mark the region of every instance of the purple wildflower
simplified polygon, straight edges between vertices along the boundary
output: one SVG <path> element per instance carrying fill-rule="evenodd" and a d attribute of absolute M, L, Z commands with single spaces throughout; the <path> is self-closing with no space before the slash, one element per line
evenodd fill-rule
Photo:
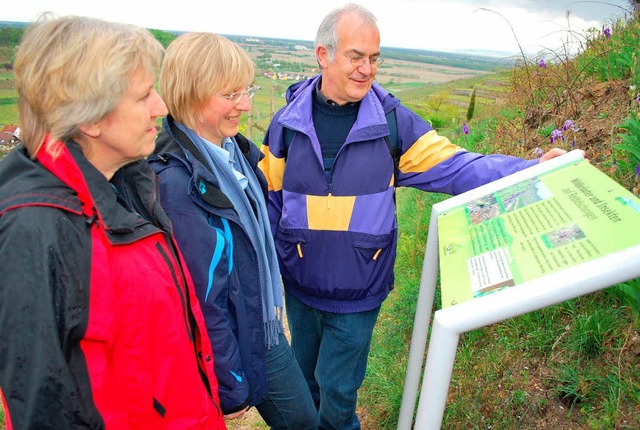
<path fill-rule="evenodd" d="M 563 131 L 571 130 L 573 131 L 577 131 L 578 129 L 574 124 L 572 120 L 571 119 L 567 119 L 563 125 L 562 128 Z"/>
<path fill-rule="evenodd" d="M 605 28 L 603 25 L 603 32 L 604 36 L 608 39 L 611 38 L 611 29 L 608 27 Z"/>
<path fill-rule="evenodd" d="M 463 122 L 462 129 L 463 133 L 466 135 L 468 135 L 470 131 L 468 124 L 465 122 Z"/>
<path fill-rule="evenodd" d="M 552 131 L 551 136 L 550 142 L 553 144 L 556 140 L 560 139 L 560 140 L 564 141 L 564 136 L 561 130 L 556 129 Z"/>
<path fill-rule="evenodd" d="M 538 62 L 538 67 L 545 69 L 547 68 L 547 64 L 544 59 L 540 59 Z"/>
<path fill-rule="evenodd" d="M 640 103 L 640 94 L 639 92 L 636 96 L 635 101 L 636 103 Z"/>
<path fill-rule="evenodd" d="M 635 173 L 635 177 L 637 182 L 640 183 L 640 165 L 636 165 Z"/>
<path fill-rule="evenodd" d="M 537 147 L 533 150 L 533 154 L 537 156 L 539 158 L 541 158 L 543 154 L 543 151 L 538 147 Z"/>

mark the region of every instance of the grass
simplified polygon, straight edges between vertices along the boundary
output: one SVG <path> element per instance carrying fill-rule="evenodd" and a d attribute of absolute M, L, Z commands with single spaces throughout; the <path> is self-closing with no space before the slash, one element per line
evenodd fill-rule
<path fill-rule="evenodd" d="M 18 124 L 17 102 L 18 102 L 17 92 L 13 89 L 0 89 L 0 125 Z"/>

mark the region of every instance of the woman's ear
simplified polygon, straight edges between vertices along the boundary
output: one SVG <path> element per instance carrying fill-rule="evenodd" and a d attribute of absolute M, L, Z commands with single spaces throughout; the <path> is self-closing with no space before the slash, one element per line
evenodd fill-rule
<path fill-rule="evenodd" d="M 100 127 L 98 123 L 92 123 L 88 124 L 82 124 L 78 126 L 78 130 L 83 134 L 91 138 L 96 138 L 100 136 L 101 132 L 101 131 Z"/>

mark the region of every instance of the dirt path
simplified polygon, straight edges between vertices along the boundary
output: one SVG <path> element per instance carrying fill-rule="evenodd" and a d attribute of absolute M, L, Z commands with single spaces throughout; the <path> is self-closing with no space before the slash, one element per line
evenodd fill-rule
<path fill-rule="evenodd" d="M 269 428 L 263 420 L 256 408 L 252 408 L 240 418 L 227 421 L 228 430 L 268 430 Z M 366 410 L 359 406 L 357 412 L 361 422 L 362 430 L 371 430 L 374 428 L 368 424 L 372 422 Z M 284 322 L 285 335 L 290 342 L 290 336 L 285 312 L 283 324 Z"/>
<path fill-rule="evenodd" d="M 251 408 L 242 418 L 229 421 L 227 423 L 228 430 L 268 430 L 269 428 L 264 422 L 255 408 Z M 361 426 L 363 430 L 374 430 L 374 427 L 370 424 L 372 420 L 368 415 L 366 411 L 359 406 L 357 412 L 361 422 Z"/>
<path fill-rule="evenodd" d="M 255 408 L 251 408 L 248 412 L 244 414 L 242 418 L 227 421 L 227 426 L 229 430 L 241 430 L 270 429 L 264 422 L 259 414 Z"/>

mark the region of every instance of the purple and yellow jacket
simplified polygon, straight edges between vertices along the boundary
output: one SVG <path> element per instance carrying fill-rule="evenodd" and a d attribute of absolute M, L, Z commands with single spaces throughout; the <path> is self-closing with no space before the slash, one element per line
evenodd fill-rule
<path fill-rule="evenodd" d="M 286 291 L 307 305 L 320 310 L 337 313 L 348 313 L 366 311 L 378 307 L 393 288 L 397 238 L 394 192 L 396 186 L 412 187 L 431 192 L 459 194 L 538 163 L 504 155 L 483 155 L 466 151 L 439 135 L 422 119 L 376 83 L 361 101 L 357 119 L 337 155 L 330 175 L 325 175 L 321 151 L 312 118 L 312 99 L 319 75 L 308 80 L 294 84 L 287 91 L 287 105 L 275 114 L 261 148 L 265 156 L 259 165 L 268 180 L 269 194 L 268 209 Z M 385 137 L 391 133 L 384 115 L 395 108 L 400 159 L 397 170 Z M 284 127 L 295 131 L 287 149 L 284 144 Z"/>

